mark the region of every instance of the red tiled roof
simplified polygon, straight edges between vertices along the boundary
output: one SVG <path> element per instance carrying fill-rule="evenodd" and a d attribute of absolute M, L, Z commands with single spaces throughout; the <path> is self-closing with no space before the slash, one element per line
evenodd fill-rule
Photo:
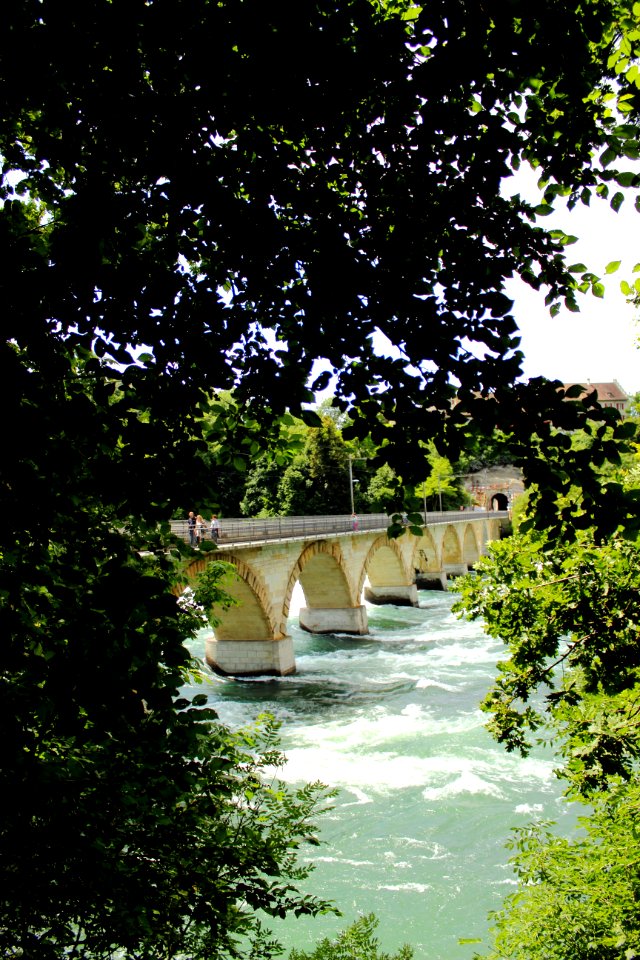
<path fill-rule="evenodd" d="M 616 381 L 600 383 L 593 383 L 588 381 L 586 384 L 582 384 L 585 388 L 581 398 L 592 392 L 597 391 L 599 401 L 602 403 L 611 402 L 622 402 L 630 400 L 628 396 Z M 581 384 L 568 383 L 564 383 L 563 386 L 565 390 L 572 386 Z"/>

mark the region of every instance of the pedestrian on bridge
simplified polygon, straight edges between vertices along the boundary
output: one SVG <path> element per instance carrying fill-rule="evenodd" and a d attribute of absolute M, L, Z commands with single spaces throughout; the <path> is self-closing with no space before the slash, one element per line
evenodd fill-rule
<path fill-rule="evenodd" d="M 198 514 L 196 518 L 196 539 L 198 547 L 204 540 L 205 538 L 205 523 L 202 515 Z"/>
<path fill-rule="evenodd" d="M 188 515 L 187 524 L 188 525 L 189 541 L 191 547 L 196 547 L 196 518 L 194 512 L 190 511 Z"/>
<path fill-rule="evenodd" d="M 220 532 L 220 528 L 218 518 L 214 513 L 211 518 L 210 530 L 211 532 L 211 540 L 217 544 Z"/>

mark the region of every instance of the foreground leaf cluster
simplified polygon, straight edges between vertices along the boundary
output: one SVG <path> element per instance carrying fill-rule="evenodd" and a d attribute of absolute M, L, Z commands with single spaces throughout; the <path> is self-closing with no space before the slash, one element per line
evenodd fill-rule
<path fill-rule="evenodd" d="M 288 960 L 412 960 L 413 952 L 409 946 L 405 945 L 392 955 L 380 950 L 378 941 L 374 933 L 380 921 L 372 913 L 361 917 L 343 931 L 333 940 L 326 938 L 322 940 L 312 949 L 308 951 L 295 949 L 290 952 Z"/>
<path fill-rule="evenodd" d="M 3 637 L 1 693 L 3 819 L 0 825 L 0 952 L 7 957 L 135 958 L 237 956 L 252 948 L 254 956 L 270 956 L 271 949 L 257 918 L 328 910 L 328 904 L 297 892 L 309 869 L 298 857 L 302 847 L 318 843 L 313 825 L 326 793 L 318 784 L 291 790 L 276 779 L 283 762 L 273 721 L 264 717 L 251 729 L 232 732 L 218 721 L 203 693 L 190 700 L 180 697 L 180 687 L 192 666 L 184 641 L 202 622 L 166 590 L 170 561 L 162 554 L 141 555 L 122 534 L 107 530 L 101 517 L 85 509 L 76 525 L 71 519 L 57 537 L 55 549 L 32 542 L 18 542 L 0 558 Z"/>
<path fill-rule="evenodd" d="M 619 536 L 597 543 L 591 531 L 584 531 L 571 542 L 557 542 L 535 533 L 520 533 L 491 547 L 490 555 L 479 562 L 476 576 L 464 580 L 459 608 L 474 618 L 484 617 L 487 631 L 505 644 L 506 656 L 498 665 L 498 676 L 482 707 L 490 714 L 489 729 L 508 749 L 528 753 L 537 739 L 556 749 L 560 775 L 567 782 L 566 795 L 584 811 L 575 828 L 564 838 L 556 825 L 538 822 L 515 831 L 510 845 L 519 888 L 493 917 L 490 960 L 525 958 L 532 960 L 631 960 L 640 950 L 640 875 L 638 759 L 640 755 L 640 546 Z"/>

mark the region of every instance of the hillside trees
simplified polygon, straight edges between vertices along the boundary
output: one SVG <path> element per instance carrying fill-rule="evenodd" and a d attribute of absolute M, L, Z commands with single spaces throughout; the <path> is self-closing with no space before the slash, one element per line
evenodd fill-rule
<path fill-rule="evenodd" d="M 293 460 L 284 475 L 279 488 L 281 512 L 287 515 L 297 515 L 346 514 L 351 512 L 349 482 L 349 454 L 340 433 L 331 418 L 324 418 L 319 427 L 309 431 L 302 454 Z"/>
<path fill-rule="evenodd" d="M 242 904 L 269 912 L 322 909 L 288 889 L 301 876 L 291 857 L 310 832 L 306 796 L 300 812 L 277 790 L 244 833 L 216 829 L 216 819 L 260 783 L 236 741 L 208 716 L 175 701 L 189 659 L 182 642 L 190 629 L 178 607 L 164 521 L 179 507 L 216 503 L 216 480 L 203 430 L 212 392 L 234 393 L 205 424 L 217 443 L 216 463 L 242 474 L 261 450 L 278 446 L 282 419 L 292 413 L 317 426 L 307 406 L 332 375 L 312 373 L 319 358 L 335 371 L 338 406 L 350 409 L 352 435 L 369 435 L 405 482 L 421 480 L 420 442 L 444 438 L 454 452 L 470 427 L 513 434 L 516 454 L 542 494 L 540 520 L 548 525 L 588 515 L 600 537 L 636 516 L 635 504 L 614 488 L 604 504 L 594 468 L 630 437 L 611 414 L 580 402 L 564 403 L 554 384 L 517 385 L 521 356 L 503 280 L 515 274 L 574 309 L 578 287 L 592 284 L 567 270 L 563 238 L 537 222 L 567 190 L 571 203 L 608 193 L 615 209 L 636 178 L 616 169 L 617 157 L 638 158 L 637 130 L 610 110 L 610 97 L 635 119 L 633 6 L 611 0 L 496 4 L 448 0 L 413 9 L 358 0 L 301 4 L 246 2 L 90 0 L 24 0 L 5 11 L 0 39 L 0 255 L 2 260 L 0 374 L 5 450 L 0 488 L 1 669 L 3 840 L 0 929 L 4 954 L 146 957 L 251 952 L 251 944 L 231 942 L 245 920 Z M 500 182 L 525 161 L 535 164 L 546 186 L 539 208 L 500 193 Z M 562 439 L 591 413 L 597 421 L 588 450 L 575 450 Z M 581 496 L 558 509 L 555 497 L 577 482 Z M 394 349 L 376 352 L 381 335 Z M 217 870 L 207 873 L 214 844 Z"/>
<path fill-rule="evenodd" d="M 462 489 L 460 477 L 456 476 L 452 465 L 448 459 L 440 455 L 433 444 L 429 444 L 426 458 L 429 469 L 429 476 L 415 488 L 415 496 L 420 505 L 419 510 L 425 502 L 427 510 L 449 510 L 468 505 L 471 497 Z"/>
<path fill-rule="evenodd" d="M 388 465 L 384 464 L 375 471 L 371 478 L 366 489 L 365 495 L 367 508 L 371 512 L 377 512 L 394 513 L 394 506 L 398 501 L 398 494 L 395 474 Z"/>

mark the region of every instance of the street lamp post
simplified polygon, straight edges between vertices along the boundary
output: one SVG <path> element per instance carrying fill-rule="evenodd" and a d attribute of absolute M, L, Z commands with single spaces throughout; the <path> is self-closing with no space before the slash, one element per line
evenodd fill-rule
<path fill-rule="evenodd" d="M 354 501 L 354 494 L 353 477 L 352 464 L 353 458 L 349 455 L 348 459 L 349 467 L 349 487 L 350 491 L 351 513 L 352 515 L 355 514 Z"/>
<path fill-rule="evenodd" d="M 355 515 L 354 492 L 354 485 L 356 481 L 354 480 L 353 475 L 352 464 L 354 460 L 365 462 L 367 458 L 355 458 L 351 455 L 348 456 L 349 474 L 350 502 L 351 504 L 351 514 Z"/>

